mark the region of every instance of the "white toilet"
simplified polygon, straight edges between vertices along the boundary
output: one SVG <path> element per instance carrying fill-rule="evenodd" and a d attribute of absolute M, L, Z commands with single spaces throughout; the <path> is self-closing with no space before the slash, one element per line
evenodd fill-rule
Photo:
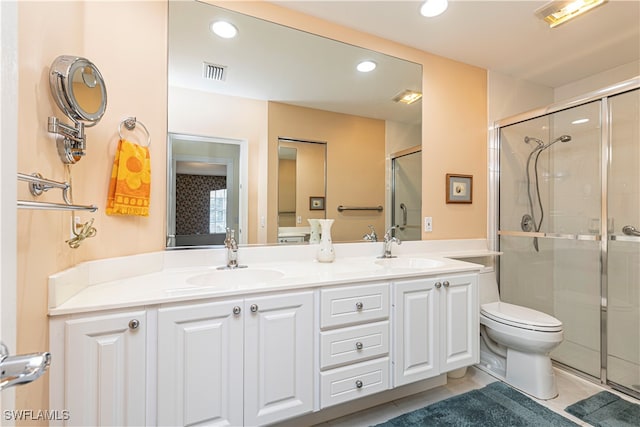
<path fill-rule="evenodd" d="M 507 303 L 500 301 L 495 272 L 482 272 L 479 278 L 481 349 L 480 364 L 482 368 L 516 388 L 536 398 L 545 400 L 553 398 L 558 395 L 555 377 L 549 353 L 563 341 L 563 326 L 561 321 L 547 314 L 528 308 Z"/>

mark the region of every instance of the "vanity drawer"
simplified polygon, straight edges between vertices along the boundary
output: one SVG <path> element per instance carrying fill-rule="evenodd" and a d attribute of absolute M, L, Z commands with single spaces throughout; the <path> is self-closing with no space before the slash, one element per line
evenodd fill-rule
<path fill-rule="evenodd" d="M 389 315 L 389 286 L 386 282 L 381 284 L 375 284 L 343 287 L 324 289 L 321 292 L 321 328 L 341 326 L 364 322 L 387 319 Z"/>
<path fill-rule="evenodd" d="M 324 332 L 321 332 L 321 341 L 320 345 L 321 355 L 321 370 L 332 368 L 349 363 L 357 362 L 389 354 L 389 321 L 384 321 L 366 325 L 361 325 Z"/>
<path fill-rule="evenodd" d="M 382 358 L 324 372 L 321 373 L 321 409 L 344 402 L 386 390 L 389 388 L 389 357 Z"/>

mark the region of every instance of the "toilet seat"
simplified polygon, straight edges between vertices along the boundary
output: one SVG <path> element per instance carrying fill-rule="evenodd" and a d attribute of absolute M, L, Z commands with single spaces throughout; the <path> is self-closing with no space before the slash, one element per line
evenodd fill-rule
<path fill-rule="evenodd" d="M 562 322 L 550 315 L 528 308 L 503 302 L 493 302 L 491 303 L 482 304 L 480 313 L 490 319 L 502 324 L 518 328 L 542 332 L 558 332 L 562 331 Z"/>

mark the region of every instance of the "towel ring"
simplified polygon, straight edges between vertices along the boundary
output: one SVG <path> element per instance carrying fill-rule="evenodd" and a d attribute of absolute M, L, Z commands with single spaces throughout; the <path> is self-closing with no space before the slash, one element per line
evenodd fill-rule
<path fill-rule="evenodd" d="M 136 119 L 136 117 L 127 117 L 121 121 L 118 127 L 118 131 L 120 139 L 124 139 L 122 132 L 122 125 L 124 124 L 125 128 L 130 131 L 134 130 L 137 124 L 139 124 L 147 135 L 147 145 L 144 147 L 149 147 L 151 143 L 151 139 L 150 134 L 148 130 L 144 124 Z"/>

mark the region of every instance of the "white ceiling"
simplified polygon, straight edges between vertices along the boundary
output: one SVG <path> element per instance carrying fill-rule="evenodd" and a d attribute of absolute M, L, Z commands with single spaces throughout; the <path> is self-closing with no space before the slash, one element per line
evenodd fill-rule
<path fill-rule="evenodd" d="M 572 21 L 552 29 L 533 13 L 548 1 L 513 1 L 449 0 L 449 7 L 442 16 L 427 19 L 419 14 L 420 1 L 320 1 L 296 0 L 292 1 L 272 1 L 276 4 L 425 51 L 549 87 L 555 88 L 621 65 L 640 60 L 640 0 L 613 0 Z"/>

